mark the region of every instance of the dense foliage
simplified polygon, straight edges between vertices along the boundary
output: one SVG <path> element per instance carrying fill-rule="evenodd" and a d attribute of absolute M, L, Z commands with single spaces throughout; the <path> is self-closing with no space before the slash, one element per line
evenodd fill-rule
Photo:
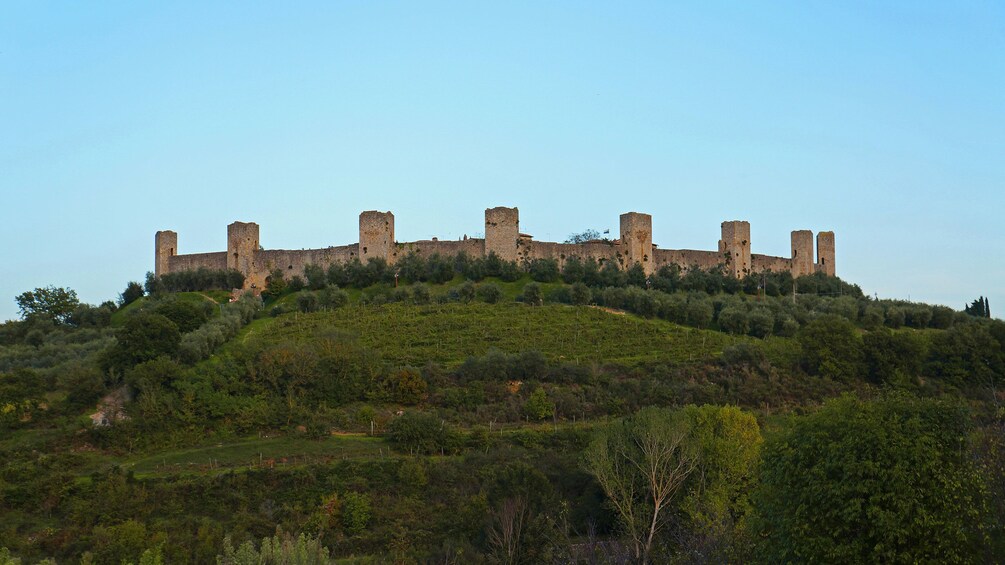
<path fill-rule="evenodd" d="M 840 279 L 769 274 L 736 281 L 717 271 L 663 269 L 652 275 L 587 261 L 508 263 L 498 259 L 409 255 L 392 268 L 380 261 L 304 269 L 304 278 L 272 274 L 263 302 L 250 294 L 231 302 L 232 274 L 204 272 L 129 284 L 117 303 L 77 304 L 69 288 L 26 292 L 23 320 L 0 325 L 0 544 L 2 558 L 96 563 L 397 562 L 529 563 L 558 562 L 1001 561 L 1005 552 L 1005 455 L 1001 388 L 1005 372 L 1005 323 L 939 306 L 871 299 Z"/>

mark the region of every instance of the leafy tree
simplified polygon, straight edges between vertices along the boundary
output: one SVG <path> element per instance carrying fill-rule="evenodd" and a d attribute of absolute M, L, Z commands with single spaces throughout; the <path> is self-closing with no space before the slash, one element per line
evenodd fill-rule
<path fill-rule="evenodd" d="M 143 286 L 139 283 L 131 280 L 127 285 L 124 291 L 120 294 L 119 301 L 119 306 L 125 306 L 144 296 L 145 292 Z"/>
<path fill-rule="evenodd" d="M 367 494 L 350 491 L 343 498 L 341 512 L 343 528 L 348 535 L 358 535 L 364 532 L 372 516 L 372 510 L 370 498 Z"/>
<path fill-rule="evenodd" d="M 421 412 L 408 412 L 393 420 L 389 426 L 389 437 L 394 444 L 412 454 L 432 454 L 442 452 L 453 448 L 457 442 L 456 434 L 447 425 L 434 415 Z"/>
<path fill-rule="evenodd" d="M 729 333 L 736 335 L 745 335 L 749 327 L 749 319 L 745 308 L 741 306 L 730 306 L 725 308 L 719 313 L 718 322 L 721 329 Z"/>
<path fill-rule="evenodd" d="M 707 405 L 699 407 L 691 405 L 682 409 L 682 417 L 690 422 L 690 441 L 695 445 L 698 453 L 698 466 L 685 486 L 686 494 L 681 501 L 681 513 L 688 518 L 682 524 L 682 546 L 680 550 L 694 559 L 715 562 L 744 562 L 748 544 L 745 534 L 746 519 L 751 510 L 748 494 L 755 479 L 763 440 L 755 416 L 736 407 Z"/>
<path fill-rule="evenodd" d="M 555 411 L 555 406 L 553 402 L 549 400 L 546 392 L 542 387 L 538 387 L 533 391 L 524 405 L 524 413 L 530 418 L 537 420 L 544 420 L 553 416 Z"/>
<path fill-rule="evenodd" d="M 146 361 L 153 360 L 160 356 L 173 356 L 178 350 L 181 339 L 181 335 L 176 324 L 163 315 L 152 313 L 141 313 L 128 318 L 117 334 L 117 343 L 107 352 L 104 362 L 105 368 L 125 369 Z"/>
<path fill-rule="evenodd" d="M 586 285 L 578 281 L 577 283 L 573 284 L 570 291 L 570 298 L 572 303 L 576 305 L 586 305 L 590 303 L 592 299 L 592 293 Z"/>
<path fill-rule="evenodd" d="M 554 503 L 555 493 L 547 477 L 538 470 L 523 462 L 514 462 L 501 467 L 494 467 L 487 471 L 488 477 L 485 488 L 488 507 L 488 519 L 485 527 L 486 541 L 494 562 L 513 564 L 522 563 L 544 563 L 555 562 L 550 550 L 554 544 L 549 538 L 555 534 L 553 523 L 547 513 Z"/>
<path fill-rule="evenodd" d="M 320 290 L 326 287 L 329 283 L 325 269 L 319 265 L 313 264 L 307 264 L 304 268 L 304 276 L 306 279 L 307 288 L 311 290 Z"/>
<path fill-rule="evenodd" d="M 175 323 L 181 333 L 187 333 L 196 329 L 208 320 L 215 306 L 209 301 L 204 301 L 198 304 L 190 301 L 170 297 L 163 300 L 153 308 L 153 312 L 164 316 Z"/>
<path fill-rule="evenodd" d="M 580 244 L 601 239 L 601 235 L 600 232 L 594 229 L 587 229 L 582 232 L 570 234 L 564 243 L 569 244 Z"/>
<path fill-rule="evenodd" d="M 320 307 L 320 301 L 317 293 L 308 291 L 302 293 L 297 296 L 297 307 L 301 312 L 308 313 L 317 311 Z"/>
<path fill-rule="evenodd" d="M 964 312 L 969 315 L 981 318 L 991 318 L 988 301 L 985 297 L 981 296 L 969 305 L 965 306 Z"/>
<path fill-rule="evenodd" d="M 330 550 L 321 543 L 320 539 L 311 537 L 301 534 L 296 538 L 278 529 L 276 533 L 272 538 L 263 538 L 258 550 L 252 542 L 246 542 L 235 549 L 229 535 L 225 538 L 224 543 L 223 554 L 217 556 L 217 565 L 330 565 L 335 562 L 330 556 Z"/>
<path fill-rule="evenodd" d="M 847 396 L 828 402 L 817 412 L 795 420 L 790 427 L 765 443 L 760 486 L 755 493 L 756 520 L 760 557 L 766 562 L 864 563 L 869 562 L 980 562 L 976 549 L 982 537 L 981 487 L 966 449 L 967 419 L 960 404 L 895 395 L 869 402 Z"/>
<path fill-rule="evenodd" d="M 287 283 L 284 277 L 284 272 L 280 269 L 273 269 L 267 279 L 267 285 L 262 294 L 267 298 L 276 299 L 286 291 Z"/>
<path fill-rule="evenodd" d="M 52 286 L 47 286 L 24 292 L 16 297 L 16 301 L 23 319 L 27 320 L 34 319 L 49 319 L 58 324 L 65 324 L 69 322 L 74 311 L 79 304 L 76 292 L 72 289 Z"/>
<path fill-rule="evenodd" d="M 804 367 L 810 374 L 827 376 L 840 380 L 849 381 L 860 376 L 865 372 L 862 345 L 861 341 L 853 324 L 846 319 L 833 315 L 824 315 L 814 320 L 802 328 L 796 336 L 802 350 L 801 359 Z"/>
<path fill-rule="evenodd" d="M 926 354 L 925 343 L 914 333 L 894 332 L 886 328 L 881 328 L 863 335 L 863 352 L 870 380 L 878 384 L 901 382 L 919 377 Z"/>
<path fill-rule="evenodd" d="M 391 389 L 390 393 L 394 401 L 402 404 L 413 405 L 419 403 L 425 397 L 428 387 L 419 370 L 412 367 L 404 367 L 392 372 L 388 377 L 387 381 Z"/>
<path fill-rule="evenodd" d="M 635 558 L 644 563 L 648 563 L 657 534 L 667 521 L 674 498 L 698 464 L 698 450 L 691 440 L 691 422 L 680 413 L 658 408 L 645 408 L 631 417 L 600 430 L 585 452 L 587 466 L 605 492 L 633 546 Z"/>
<path fill-rule="evenodd" d="M 551 259 L 536 259 L 531 262 L 529 266 L 529 272 L 532 279 L 538 282 L 548 283 L 558 281 L 560 274 L 557 260 Z"/>
<path fill-rule="evenodd" d="M 626 271 L 626 284 L 637 287 L 643 288 L 647 287 L 648 278 L 643 267 L 640 263 L 635 263 Z"/>

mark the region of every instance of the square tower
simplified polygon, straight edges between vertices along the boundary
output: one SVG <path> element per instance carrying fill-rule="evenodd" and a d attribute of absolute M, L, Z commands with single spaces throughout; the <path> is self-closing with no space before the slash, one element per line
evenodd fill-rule
<path fill-rule="evenodd" d="M 810 230 L 798 230 L 791 232 L 791 245 L 792 253 L 791 257 L 792 271 L 792 277 L 798 277 L 815 273 L 813 238 L 813 232 Z"/>
<path fill-rule="evenodd" d="M 721 230 L 720 251 L 725 255 L 727 270 L 732 276 L 738 279 L 742 278 L 751 273 L 750 223 L 746 221 L 726 221 L 721 223 Z"/>
<path fill-rule="evenodd" d="M 169 230 L 155 232 L 155 269 L 154 273 L 157 277 L 170 272 L 170 257 L 177 255 L 177 233 Z"/>
<path fill-rule="evenodd" d="M 358 258 L 365 264 L 370 258 L 379 258 L 393 264 L 395 257 L 394 216 L 391 212 L 365 211 L 359 215 L 359 245 Z"/>
<path fill-rule="evenodd" d="M 227 268 L 239 271 L 245 278 L 245 289 L 252 286 L 261 287 L 264 283 L 264 277 L 256 277 L 257 266 L 256 253 L 259 248 L 259 227 L 257 223 L 233 222 L 227 228 L 228 239 Z"/>
<path fill-rule="evenodd" d="M 655 263 L 652 259 L 652 216 L 644 213 L 631 212 L 620 215 L 621 244 L 625 247 L 625 254 L 627 258 L 626 268 L 637 263 L 641 264 L 646 274 L 652 274 Z"/>
<path fill-rule="evenodd" d="M 517 261 L 517 241 L 519 237 L 519 213 L 518 208 L 496 207 L 485 210 L 485 246 L 484 253 L 486 257 L 491 253 L 495 253 L 499 258 L 505 261 Z"/>
<path fill-rule="evenodd" d="M 829 276 L 835 276 L 836 272 L 835 267 L 835 237 L 833 231 L 824 231 L 817 234 L 817 269 L 821 272 Z"/>

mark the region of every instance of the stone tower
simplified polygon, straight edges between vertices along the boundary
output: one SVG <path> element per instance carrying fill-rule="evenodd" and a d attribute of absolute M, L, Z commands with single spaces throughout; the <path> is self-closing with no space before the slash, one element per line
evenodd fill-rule
<path fill-rule="evenodd" d="M 383 259 L 389 263 L 393 263 L 395 258 L 394 216 L 391 212 L 365 211 L 359 215 L 359 248 L 358 255 L 361 262 L 365 263 L 372 258 L 378 258 Z"/>
<path fill-rule="evenodd" d="M 819 270 L 823 273 L 829 276 L 835 276 L 835 237 L 833 231 L 826 231 L 817 233 L 817 265 Z"/>
<path fill-rule="evenodd" d="M 517 261 L 517 241 L 519 237 L 519 215 L 518 208 L 496 207 L 485 210 L 485 257 L 494 252 L 501 259 L 507 261 Z"/>
<path fill-rule="evenodd" d="M 235 222 L 228 225 L 227 231 L 228 237 L 227 268 L 239 271 L 245 278 L 245 288 L 255 287 L 261 289 L 264 285 L 264 280 L 258 280 L 255 276 L 257 271 L 255 257 L 259 247 L 259 226 L 255 223 Z"/>
<path fill-rule="evenodd" d="M 167 230 L 155 232 L 155 276 L 159 277 L 164 274 L 170 272 L 169 258 L 178 254 L 177 239 L 177 232 Z"/>
<path fill-rule="evenodd" d="M 727 271 L 735 278 L 742 278 L 751 273 L 750 223 L 746 221 L 726 221 L 721 223 L 721 232 L 720 251 L 727 256 Z"/>
<path fill-rule="evenodd" d="M 792 271 L 792 276 L 797 277 L 810 274 L 815 273 L 813 237 L 813 232 L 809 230 L 799 230 L 791 232 L 791 243 L 792 253 L 791 257 Z"/>
<path fill-rule="evenodd" d="M 620 215 L 620 225 L 621 243 L 625 247 L 626 261 L 626 268 L 638 263 L 642 265 L 646 275 L 652 274 L 655 264 L 651 256 L 653 251 L 652 240 L 652 215 L 634 212 L 630 212 Z"/>

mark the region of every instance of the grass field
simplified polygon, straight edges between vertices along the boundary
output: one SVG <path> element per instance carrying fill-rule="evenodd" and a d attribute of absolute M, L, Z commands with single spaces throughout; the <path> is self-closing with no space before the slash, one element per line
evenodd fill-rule
<path fill-rule="evenodd" d="M 375 306 L 354 305 L 333 311 L 308 314 L 294 313 L 253 322 L 232 342 L 253 344 L 307 341 L 328 333 L 338 333 L 354 337 L 360 344 L 378 351 L 388 360 L 401 364 L 420 365 L 430 361 L 452 366 L 473 355 L 481 355 L 494 348 L 506 352 L 518 352 L 535 348 L 550 359 L 581 363 L 610 362 L 629 364 L 645 361 L 689 361 L 717 355 L 729 344 L 750 339 L 733 337 L 719 332 L 682 327 L 668 322 L 601 310 L 597 308 L 550 304 L 532 308 L 518 303 L 487 304 L 481 303 L 450 303 L 421 306 L 398 304 Z"/>
<path fill-rule="evenodd" d="M 388 457 L 394 455 L 384 438 L 358 435 L 336 435 L 319 440 L 286 436 L 268 438 L 249 438 L 242 440 L 168 451 L 133 459 L 113 461 L 125 470 L 131 470 L 138 476 L 212 472 L 248 468 L 280 468 L 289 466 L 324 463 L 332 460 Z"/>

